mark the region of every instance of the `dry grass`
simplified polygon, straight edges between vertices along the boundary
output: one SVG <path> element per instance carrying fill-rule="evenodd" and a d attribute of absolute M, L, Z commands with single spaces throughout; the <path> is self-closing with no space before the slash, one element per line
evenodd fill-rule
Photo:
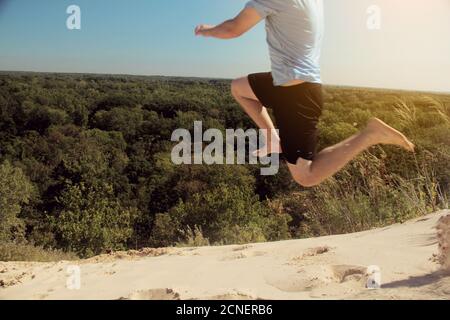
<path fill-rule="evenodd" d="M 440 218 L 437 228 L 438 238 L 439 250 L 438 261 L 442 266 L 446 270 L 450 270 L 450 215 Z"/>
<path fill-rule="evenodd" d="M 47 250 L 41 247 L 34 246 L 29 244 L 5 243 L 0 243 L 0 261 L 22 261 L 45 262 L 49 262 L 65 260 L 70 261 L 78 259 L 78 256 L 72 253 L 67 253 L 60 250 Z"/>

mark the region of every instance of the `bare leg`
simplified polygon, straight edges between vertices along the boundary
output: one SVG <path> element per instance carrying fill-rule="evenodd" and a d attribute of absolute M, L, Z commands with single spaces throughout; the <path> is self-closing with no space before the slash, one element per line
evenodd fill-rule
<path fill-rule="evenodd" d="M 390 127 L 379 119 L 371 119 L 366 129 L 344 141 L 331 147 L 325 149 L 319 153 L 313 161 L 308 161 L 303 159 L 299 159 L 296 165 L 287 164 L 295 181 L 306 187 L 311 187 L 319 184 L 332 176 L 341 169 L 353 159 L 362 152 L 374 145 L 381 144 L 389 144 L 399 146 L 409 151 L 414 151 L 414 145 L 401 133 Z"/>
<path fill-rule="evenodd" d="M 271 153 L 281 153 L 280 139 L 277 133 L 272 120 L 267 110 L 259 101 L 253 92 L 248 81 L 248 77 L 242 77 L 244 78 L 237 79 L 232 82 L 232 93 L 237 102 L 241 105 L 244 110 L 256 124 L 261 129 L 267 130 L 267 134 L 265 136 L 265 147 L 255 152 L 255 155 L 262 157 L 266 156 Z"/>

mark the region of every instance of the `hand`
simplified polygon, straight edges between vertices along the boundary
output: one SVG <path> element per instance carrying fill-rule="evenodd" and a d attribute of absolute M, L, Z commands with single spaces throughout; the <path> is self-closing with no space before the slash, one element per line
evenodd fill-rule
<path fill-rule="evenodd" d="M 195 35 L 198 36 L 206 36 L 205 31 L 207 31 L 213 28 L 214 28 L 214 26 L 203 24 L 199 25 L 195 28 Z"/>

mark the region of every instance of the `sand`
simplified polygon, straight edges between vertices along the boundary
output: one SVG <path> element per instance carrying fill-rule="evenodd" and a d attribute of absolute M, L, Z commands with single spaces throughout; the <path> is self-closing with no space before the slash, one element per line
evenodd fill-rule
<path fill-rule="evenodd" d="M 436 227 L 440 218 L 450 214 L 447 210 L 401 224 L 359 233 L 289 241 L 216 247 L 151 249 L 112 254 L 74 262 L 63 261 L 55 263 L 0 262 L 0 299 L 163 299 L 167 300 L 190 299 L 394 299 L 450 299 L 450 276 L 438 262 L 443 260 L 439 253 Z M 368 266 L 379 266 L 382 287 L 378 289 L 367 289 Z M 76 289 L 77 281 L 73 282 L 76 269 L 80 271 L 80 288 Z"/>

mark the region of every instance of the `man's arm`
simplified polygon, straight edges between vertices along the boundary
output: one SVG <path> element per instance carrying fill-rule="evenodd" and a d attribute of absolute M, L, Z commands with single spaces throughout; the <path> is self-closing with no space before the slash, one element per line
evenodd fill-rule
<path fill-rule="evenodd" d="M 197 26 L 194 33 L 198 36 L 212 37 L 222 39 L 229 39 L 236 38 L 247 32 L 262 20 L 262 18 L 257 11 L 253 8 L 247 7 L 240 12 L 234 19 L 228 20 L 217 26 L 201 25 Z"/>

